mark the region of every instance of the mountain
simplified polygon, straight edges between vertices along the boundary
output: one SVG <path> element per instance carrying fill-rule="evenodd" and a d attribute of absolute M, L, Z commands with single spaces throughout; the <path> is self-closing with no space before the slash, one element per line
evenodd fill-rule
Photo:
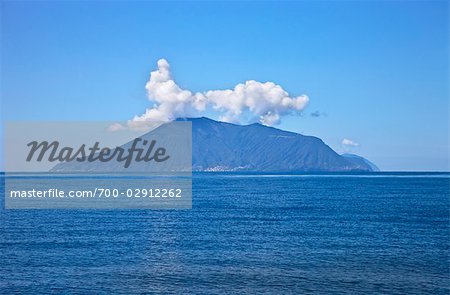
<path fill-rule="evenodd" d="M 376 172 L 379 171 L 381 170 L 373 163 L 366 159 L 362 157 L 357 155 L 351 154 L 346 153 L 341 155 L 342 156 L 348 160 L 358 165 L 364 166 L 365 165 L 369 166 L 372 169 L 370 170 Z"/>
<path fill-rule="evenodd" d="M 192 148 L 193 156 L 192 161 L 193 171 L 249 171 L 272 172 L 296 172 L 319 171 L 374 171 L 372 166 L 367 163 L 371 162 L 358 161 L 344 157 L 338 154 L 317 137 L 307 136 L 262 125 L 257 123 L 244 126 L 220 122 L 203 117 L 199 118 L 178 119 L 178 121 L 192 121 Z"/>
<path fill-rule="evenodd" d="M 140 162 L 134 167 L 137 171 L 154 171 L 159 168 L 163 171 L 177 171 L 186 170 L 191 164 L 190 159 L 186 163 L 186 153 L 190 154 L 190 144 L 179 144 L 181 138 L 186 136 L 190 130 L 175 127 L 179 121 L 190 121 L 192 125 L 192 171 L 238 171 L 261 172 L 292 172 L 349 171 L 378 171 L 377 167 L 364 158 L 354 155 L 339 155 L 320 139 L 312 136 L 307 136 L 262 125 L 257 123 L 246 126 L 216 121 L 208 118 L 182 118 L 172 122 L 164 124 L 140 137 L 149 141 L 153 138 L 162 138 L 163 146 L 169 146 L 173 156 L 185 155 L 174 161 L 178 167 L 159 165 L 150 165 L 150 163 Z M 98 163 L 98 161 L 89 163 L 83 162 L 79 163 L 75 162 L 61 163 L 55 166 L 52 171 L 68 172 L 85 171 L 117 171 L 122 164 L 117 162 Z M 125 149 L 130 147 L 131 141 L 120 146 Z"/>

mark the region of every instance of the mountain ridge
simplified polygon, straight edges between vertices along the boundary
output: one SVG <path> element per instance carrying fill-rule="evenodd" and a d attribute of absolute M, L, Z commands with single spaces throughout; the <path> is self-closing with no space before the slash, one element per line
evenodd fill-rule
<path fill-rule="evenodd" d="M 221 122 L 205 117 L 198 118 L 178 118 L 177 121 L 190 121 L 192 125 L 193 159 L 193 171 L 242 171 L 265 172 L 308 172 L 333 171 L 337 172 L 352 171 L 358 171 L 367 172 L 374 171 L 373 167 L 364 161 L 354 161 L 336 153 L 333 149 L 324 143 L 320 138 L 283 130 L 256 123 L 248 125 L 239 125 L 231 123 Z"/>
<path fill-rule="evenodd" d="M 218 172 L 226 171 L 231 172 L 287 172 L 291 173 L 300 172 L 367 172 L 378 171 L 377 167 L 369 161 L 356 155 L 339 155 L 320 138 L 283 130 L 256 123 L 248 125 L 239 125 L 231 123 L 217 121 L 204 117 L 198 118 L 179 118 L 171 122 L 165 123 L 139 137 L 150 142 L 154 138 L 159 138 L 172 149 L 173 155 L 192 152 L 192 163 L 182 164 L 186 157 L 182 157 L 175 161 L 171 161 L 175 166 L 152 166 L 141 162 L 136 164 L 135 169 L 140 172 L 169 171 L 176 166 L 176 169 L 197 171 Z M 121 164 L 117 162 L 107 163 L 90 162 L 60 162 L 51 171 L 69 172 L 119 171 Z M 181 121 L 190 121 L 192 128 L 192 147 L 178 144 L 181 138 L 186 139 L 186 132 L 189 132 L 189 128 L 181 130 L 176 125 Z M 131 142 L 120 145 L 124 149 L 131 147 Z"/>

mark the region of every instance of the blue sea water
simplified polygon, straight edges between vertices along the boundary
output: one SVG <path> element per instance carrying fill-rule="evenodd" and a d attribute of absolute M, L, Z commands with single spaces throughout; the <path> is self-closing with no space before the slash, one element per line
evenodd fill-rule
<path fill-rule="evenodd" d="M 380 173 L 376 174 L 266 175 L 236 174 L 196 174 L 193 178 L 193 210 L 0 210 L 0 294 L 26 293 L 33 294 L 56 293 L 94 294 L 174 293 L 225 294 L 235 293 L 308 294 L 348 293 L 355 294 L 449 294 L 449 213 L 450 175 L 439 173 Z"/>

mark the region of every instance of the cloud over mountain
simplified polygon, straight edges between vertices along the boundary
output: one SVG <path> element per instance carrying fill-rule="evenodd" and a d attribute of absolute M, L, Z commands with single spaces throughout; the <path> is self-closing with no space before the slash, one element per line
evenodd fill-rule
<path fill-rule="evenodd" d="M 358 143 L 346 138 L 343 139 L 341 144 L 345 147 L 358 147 L 359 145 L 359 143 Z"/>
<path fill-rule="evenodd" d="M 164 59 L 160 59 L 157 64 L 158 69 L 152 72 L 150 78 L 145 87 L 147 91 L 148 99 L 155 104 L 146 110 L 144 114 L 134 117 L 130 123 L 138 121 L 169 121 L 181 117 L 187 117 L 198 116 L 207 109 L 218 114 L 221 121 L 247 123 L 260 122 L 266 125 L 275 125 L 279 123 L 282 116 L 295 113 L 300 113 L 306 106 L 309 100 L 308 96 L 302 95 L 294 97 L 289 95 L 281 86 L 271 82 L 260 82 L 252 80 L 237 84 L 234 88 L 222 90 L 211 90 L 203 92 L 192 92 L 186 89 L 182 89 L 174 80 L 171 74 L 169 63 Z"/>

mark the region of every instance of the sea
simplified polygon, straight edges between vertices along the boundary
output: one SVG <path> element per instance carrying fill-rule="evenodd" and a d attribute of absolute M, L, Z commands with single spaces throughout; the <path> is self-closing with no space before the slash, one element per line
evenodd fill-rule
<path fill-rule="evenodd" d="M 13 210 L 4 208 L 4 176 L 2 175 L 0 222 L 0 294 L 152 294 L 156 293 L 169 294 L 450 294 L 449 228 L 450 173 L 417 173 L 327 174 L 264 174 L 198 173 L 193 175 L 192 209 L 176 210 L 149 210 L 51 209 Z"/>

